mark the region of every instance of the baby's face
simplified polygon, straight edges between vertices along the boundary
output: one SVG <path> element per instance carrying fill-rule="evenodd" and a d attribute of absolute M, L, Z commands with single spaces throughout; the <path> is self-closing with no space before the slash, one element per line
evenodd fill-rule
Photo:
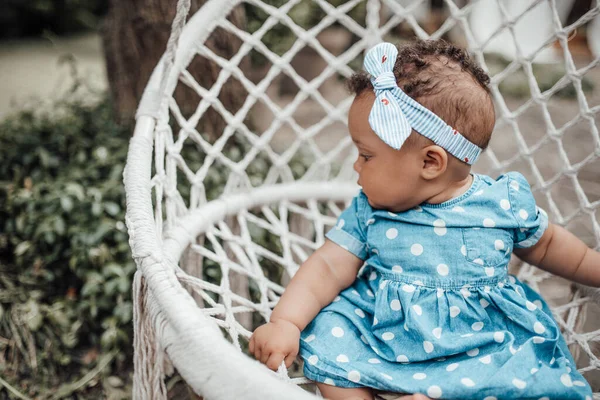
<path fill-rule="evenodd" d="M 368 121 L 369 115 L 375 99 L 374 93 L 367 91 L 356 97 L 350 109 L 348 122 L 349 132 L 358 150 L 359 155 L 354 165 L 354 169 L 359 175 L 358 183 L 362 188 L 372 207 L 391 211 L 400 212 L 414 207 L 425 200 L 425 184 L 420 177 L 422 162 L 418 150 L 410 150 L 405 146 L 399 150 L 395 150 L 383 142 L 372 129 Z"/>

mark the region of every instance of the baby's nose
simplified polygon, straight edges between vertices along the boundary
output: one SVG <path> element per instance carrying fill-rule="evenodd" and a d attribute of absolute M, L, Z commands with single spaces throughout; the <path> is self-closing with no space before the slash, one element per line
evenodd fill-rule
<path fill-rule="evenodd" d="M 353 165 L 354 170 L 358 173 L 360 173 L 361 167 L 360 159 L 357 159 Z"/>

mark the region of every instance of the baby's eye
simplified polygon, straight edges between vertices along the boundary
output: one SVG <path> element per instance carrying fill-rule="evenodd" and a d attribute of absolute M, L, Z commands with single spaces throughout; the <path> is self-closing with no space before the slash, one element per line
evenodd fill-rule
<path fill-rule="evenodd" d="M 359 155 L 365 159 L 365 161 L 368 161 L 373 157 L 368 155 L 362 154 Z"/>

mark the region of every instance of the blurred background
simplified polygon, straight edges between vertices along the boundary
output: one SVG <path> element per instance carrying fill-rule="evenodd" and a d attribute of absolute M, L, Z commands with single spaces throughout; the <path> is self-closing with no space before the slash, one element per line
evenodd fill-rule
<path fill-rule="evenodd" d="M 124 219 L 125 206 L 122 174 L 136 108 L 149 76 L 164 51 L 175 12 L 176 0 L 1 0 L 0 5 L 0 398 L 130 398 L 132 363 L 132 317 L 131 282 L 135 266 L 131 258 Z M 433 34 L 464 46 L 478 45 L 483 50 L 486 67 L 501 90 L 505 108 L 517 114 L 499 123 L 491 146 L 495 152 L 478 166 L 480 172 L 518 169 L 534 182 L 539 179 L 525 160 L 513 156 L 523 150 L 513 130 L 523 133 L 546 180 L 556 179 L 553 195 L 558 201 L 558 208 L 540 197 L 540 204 L 594 248 L 597 242 L 589 215 L 568 217 L 580 208 L 580 201 L 563 171 L 560 151 L 540 142 L 548 132 L 543 120 L 550 117 L 558 129 L 567 132 L 563 150 L 569 160 L 578 163 L 598 147 L 597 130 L 600 95 L 600 19 L 596 0 L 557 0 L 559 22 L 564 26 L 575 24 L 569 32 L 568 50 L 576 69 L 581 70 L 581 87 L 561 83 L 566 72 L 564 50 L 558 40 L 549 40 L 555 22 L 547 1 L 500 0 L 511 17 L 527 13 L 515 26 L 516 34 L 502 26 L 497 0 L 481 0 L 471 7 L 467 0 L 391 0 L 381 10 L 381 20 L 389 25 L 385 40 L 401 42 Z M 358 1 L 342 13 L 349 20 L 343 23 L 337 17 L 317 34 L 318 42 L 333 55 L 340 55 L 360 39 L 347 26 L 367 27 L 365 1 Z M 316 101 L 305 101 L 292 114 L 298 126 L 281 125 L 270 144 L 277 152 L 284 152 L 299 130 L 312 130 L 326 115 Z M 286 14 L 299 26 L 307 30 L 320 24 L 329 12 L 352 2 L 299 0 Z M 256 32 L 269 16 L 260 3 L 279 8 L 289 2 L 282 0 L 247 1 L 230 15 L 229 21 L 250 33 Z M 313 81 L 327 66 L 326 60 L 311 46 L 304 46 L 289 62 L 302 79 Z M 297 35 L 285 23 L 277 23 L 259 41 L 277 56 L 283 56 L 297 41 Z M 297 81 L 283 72 L 265 89 L 272 100 L 282 107 L 290 103 L 299 92 Z M 240 66 L 251 82 L 261 82 L 273 64 L 267 52 L 253 50 Z M 595 158 L 580 169 L 578 177 L 590 202 L 600 199 L 600 163 Z M 208 46 L 217 54 L 228 59 L 238 50 L 242 39 L 220 28 L 210 37 Z M 346 134 L 345 123 L 335 123 L 314 134 L 314 145 L 324 152 L 335 147 Z M 202 87 L 211 88 L 220 70 L 208 58 L 198 57 L 188 69 Z M 324 81 L 317 91 L 335 106 L 348 98 L 340 73 Z M 276 116 L 261 102 L 249 112 L 251 130 L 260 135 L 271 128 Z M 234 81 L 228 82 L 218 97 L 228 111 L 237 112 L 248 94 Z M 200 121 L 198 129 L 213 143 L 226 124 L 219 114 L 210 108 Z M 178 89 L 177 100 L 183 114 L 190 115 L 201 100 L 195 94 Z M 166 382 L 172 398 L 194 397 L 176 373 Z M 216 197 L 225 180 L 217 170 L 207 184 L 208 199 Z M 224 150 L 234 161 L 247 147 L 234 142 Z M 300 177 L 314 160 L 299 157 L 295 169 Z M 447 22 L 451 11 L 469 7 L 464 19 Z M 362 53 L 346 64 L 355 71 L 361 67 Z M 545 112 L 534 99 L 537 92 L 545 93 Z M 530 57 L 534 61 L 532 69 L 513 61 Z M 396 18 L 398 8 L 410 10 L 411 18 Z M 516 36 L 525 54 L 517 54 L 512 37 Z M 465 35 L 460 23 L 469 23 L 473 37 Z M 205 0 L 193 0 L 191 14 L 200 8 Z M 582 95 L 592 113 L 582 116 Z"/>

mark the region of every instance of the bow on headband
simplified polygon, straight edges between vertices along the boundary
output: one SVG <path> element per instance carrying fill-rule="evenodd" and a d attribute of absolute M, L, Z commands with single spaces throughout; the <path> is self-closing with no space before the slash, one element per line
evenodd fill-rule
<path fill-rule="evenodd" d="M 434 113 L 411 98 L 398 87 L 393 69 L 398 53 L 397 47 L 389 43 L 381 43 L 372 48 L 367 52 L 364 62 L 364 68 L 371 76 L 376 98 L 369 117 L 369 123 L 376 134 L 387 144 L 395 149 L 399 149 L 411 133 L 411 129 L 428 138 L 451 154 L 468 164 L 473 164 L 483 150 L 470 141 L 446 123 Z"/>

